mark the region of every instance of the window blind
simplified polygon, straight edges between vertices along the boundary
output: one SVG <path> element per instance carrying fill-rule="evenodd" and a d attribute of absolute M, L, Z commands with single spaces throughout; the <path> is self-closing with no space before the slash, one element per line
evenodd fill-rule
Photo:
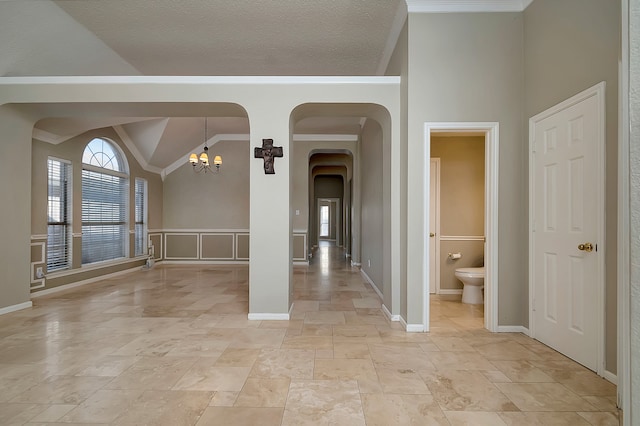
<path fill-rule="evenodd" d="M 85 264 L 125 257 L 128 243 L 127 214 L 127 187 L 128 179 L 124 177 L 91 170 L 84 168 L 82 174 L 82 263 Z"/>
<path fill-rule="evenodd" d="M 70 187 L 71 165 L 60 160 L 48 158 L 48 189 L 47 218 L 47 247 L 46 251 L 47 267 L 48 272 L 69 268 L 71 256 L 71 220 Z"/>
<path fill-rule="evenodd" d="M 135 204 L 135 255 L 140 256 L 146 254 L 147 226 L 147 182 L 145 179 L 137 178 L 135 180 L 135 192 L 134 196 Z"/>

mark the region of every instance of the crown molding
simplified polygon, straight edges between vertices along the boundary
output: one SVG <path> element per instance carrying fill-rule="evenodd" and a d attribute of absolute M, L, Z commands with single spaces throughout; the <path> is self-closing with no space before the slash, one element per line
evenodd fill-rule
<path fill-rule="evenodd" d="M 407 18 L 407 4 L 404 2 L 399 2 L 396 12 L 382 56 L 378 66 L 376 75 L 384 76 L 394 51 Z"/>
<path fill-rule="evenodd" d="M 144 157 L 137 148 L 123 127 L 119 125 L 114 125 L 116 126 L 112 126 L 114 130 L 118 135 L 140 165 L 146 171 L 158 174 L 162 174 L 162 169 L 154 166 L 149 165 Z"/>
<path fill-rule="evenodd" d="M 76 136 L 81 133 L 69 135 L 58 135 L 35 127 L 33 129 L 32 138 L 40 141 L 56 145 L 66 141 Z"/>
<path fill-rule="evenodd" d="M 406 0 L 407 8 L 409 13 L 449 13 L 472 12 L 521 12 L 534 0 Z"/>

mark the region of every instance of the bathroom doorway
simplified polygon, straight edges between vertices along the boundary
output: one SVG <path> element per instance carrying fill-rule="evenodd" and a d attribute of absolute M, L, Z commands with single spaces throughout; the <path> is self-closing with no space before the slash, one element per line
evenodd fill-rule
<path fill-rule="evenodd" d="M 471 239 L 476 244 L 480 241 L 483 246 L 485 272 L 484 293 L 484 327 L 490 331 L 494 332 L 498 331 L 497 320 L 497 276 L 498 264 L 497 251 L 498 241 L 497 237 L 498 193 L 498 156 L 499 128 L 498 123 L 425 123 L 425 155 L 424 164 L 425 172 L 424 197 L 426 205 L 431 198 L 431 152 L 432 136 L 444 134 L 466 136 L 477 136 L 484 139 L 484 198 L 483 235 L 451 236 L 457 238 L 462 237 L 466 240 Z M 424 277 L 424 330 L 429 332 L 429 319 L 430 303 L 429 282 L 431 275 L 431 253 L 430 234 L 431 214 L 428 204 L 424 209 L 424 265 L 426 265 Z M 443 252 L 442 257 L 449 255 Z"/>

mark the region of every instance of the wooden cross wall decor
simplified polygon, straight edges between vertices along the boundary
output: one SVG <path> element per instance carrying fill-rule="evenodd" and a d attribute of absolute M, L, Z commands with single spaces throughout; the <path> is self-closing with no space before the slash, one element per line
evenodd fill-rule
<path fill-rule="evenodd" d="M 254 158 L 264 158 L 264 166 L 265 174 L 275 174 L 274 165 L 274 157 L 283 157 L 283 151 L 282 147 L 273 147 L 273 139 L 262 139 L 262 147 L 254 147 Z"/>

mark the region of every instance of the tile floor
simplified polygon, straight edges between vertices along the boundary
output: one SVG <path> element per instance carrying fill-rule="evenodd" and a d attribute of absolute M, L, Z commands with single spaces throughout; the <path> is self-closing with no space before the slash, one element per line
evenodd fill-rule
<path fill-rule="evenodd" d="M 388 323 L 380 308 L 380 300 L 356 269 L 348 267 L 337 248 L 321 246 L 310 267 L 295 267 L 295 303 L 291 321 L 248 321 L 247 266 L 189 266 L 163 265 L 35 299 L 34 308 L 0 316 L 0 425 L 10 425 L 312 425 L 618 425 L 614 386 L 545 346 L 521 334 L 491 334 L 482 328 L 482 308 L 436 297 L 432 301 L 432 332 L 406 334 L 398 323 Z"/>

